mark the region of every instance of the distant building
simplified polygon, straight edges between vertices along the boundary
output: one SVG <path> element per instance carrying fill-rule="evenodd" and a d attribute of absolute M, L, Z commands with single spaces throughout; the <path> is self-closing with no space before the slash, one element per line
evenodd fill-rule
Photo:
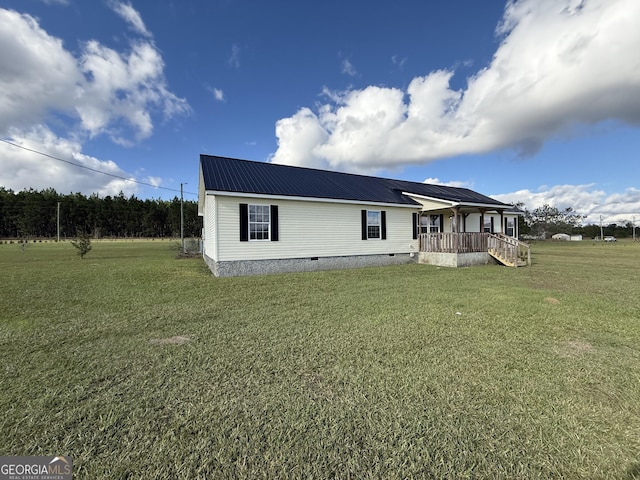
<path fill-rule="evenodd" d="M 559 234 L 555 234 L 550 237 L 554 240 L 566 241 L 570 241 L 571 240 L 571 236 L 567 234 L 561 233 L 557 233 Z"/>

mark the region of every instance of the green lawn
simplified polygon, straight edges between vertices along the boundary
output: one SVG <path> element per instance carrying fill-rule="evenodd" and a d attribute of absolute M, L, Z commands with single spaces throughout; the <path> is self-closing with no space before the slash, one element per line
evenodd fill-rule
<path fill-rule="evenodd" d="M 176 245 L 170 241 L 101 242 L 82 260 L 69 243 L 34 243 L 23 251 L 15 244 L 0 244 L 1 289 L 0 304 L 0 455 L 72 455 L 75 478 L 103 479 L 282 478 L 499 478 L 640 479 L 640 243 L 542 243 L 532 245 L 532 267 L 516 269 L 497 266 L 451 269 L 419 265 L 225 279 L 212 278 L 201 259 L 176 259 Z"/>

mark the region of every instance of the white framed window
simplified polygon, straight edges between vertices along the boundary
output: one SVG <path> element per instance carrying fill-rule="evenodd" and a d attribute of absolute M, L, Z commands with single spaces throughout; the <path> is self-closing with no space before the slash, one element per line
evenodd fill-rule
<path fill-rule="evenodd" d="M 361 220 L 362 240 L 377 239 L 382 240 L 386 240 L 387 237 L 386 232 L 386 210 L 362 210 L 361 212 Z"/>
<path fill-rule="evenodd" d="M 507 217 L 505 221 L 506 225 L 505 232 L 506 235 L 513 237 L 515 237 L 515 219 L 510 217 Z"/>
<path fill-rule="evenodd" d="M 430 219 L 429 221 L 429 216 L 424 216 L 424 215 L 420 217 L 420 233 L 429 233 L 429 225 Z"/>
<path fill-rule="evenodd" d="M 256 205 L 250 204 L 248 207 L 248 214 L 249 240 L 253 241 L 270 240 L 270 205 Z"/>
<path fill-rule="evenodd" d="M 494 220 L 492 216 L 485 216 L 483 229 L 485 233 L 494 233 Z"/>
<path fill-rule="evenodd" d="M 429 215 L 429 233 L 440 233 L 442 230 L 441 219 L 440 215 Z"/>
<path fill-rule="evenodd" d="M 381 228 L 382 224 L 381 219 L 381 211 L 369 210 L 367 212 L 367 239 L 381 239 Z"/>
<path fill-rule="evenodd" d="M 431 214 L 421 216 L 420 221 L 420 229 L 421 233 L 438 233 L 443 232 L 441 222 L 441 215 L 435 215 Z"/>

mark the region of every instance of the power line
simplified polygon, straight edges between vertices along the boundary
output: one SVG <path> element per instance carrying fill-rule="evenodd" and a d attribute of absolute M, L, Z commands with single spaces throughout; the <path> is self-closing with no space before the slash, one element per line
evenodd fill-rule
<path fill-rule="evenodd" d="M 11 142 L 5 139 L 0 138 L 0 141 L 12 146 L 58 161 L 80 168 L 82 168 L 90 171 L 108 176 L 137 184 L 147 186 L 158 189 L 161 189 L 174 192 L 180 192 L 182 190 L 159 186 L 149 183 L 125 177 L 100 170 L 83 165 L 64 159 L 33 149 Z M 184 193 L 197 196 L 199 194 L 192 192 L 182 192 Z"/>

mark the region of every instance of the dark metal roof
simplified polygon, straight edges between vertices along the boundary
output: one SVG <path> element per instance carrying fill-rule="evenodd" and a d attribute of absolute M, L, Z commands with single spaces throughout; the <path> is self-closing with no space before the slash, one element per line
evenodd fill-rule
<path fill-rule="evenodd" d="M 201 168 L 205 190 L 226 192 L 335 199 L 379 203 L 418 205 L 415 201 L 401 193 L 403 192 L 455 202 L 491 205 L 498 207 L 507 207 L 507 205 L 489 197 L 465 188 L 452 187 L 322 170 L 213 156 L 202 154 L 200 158 Z"/>

